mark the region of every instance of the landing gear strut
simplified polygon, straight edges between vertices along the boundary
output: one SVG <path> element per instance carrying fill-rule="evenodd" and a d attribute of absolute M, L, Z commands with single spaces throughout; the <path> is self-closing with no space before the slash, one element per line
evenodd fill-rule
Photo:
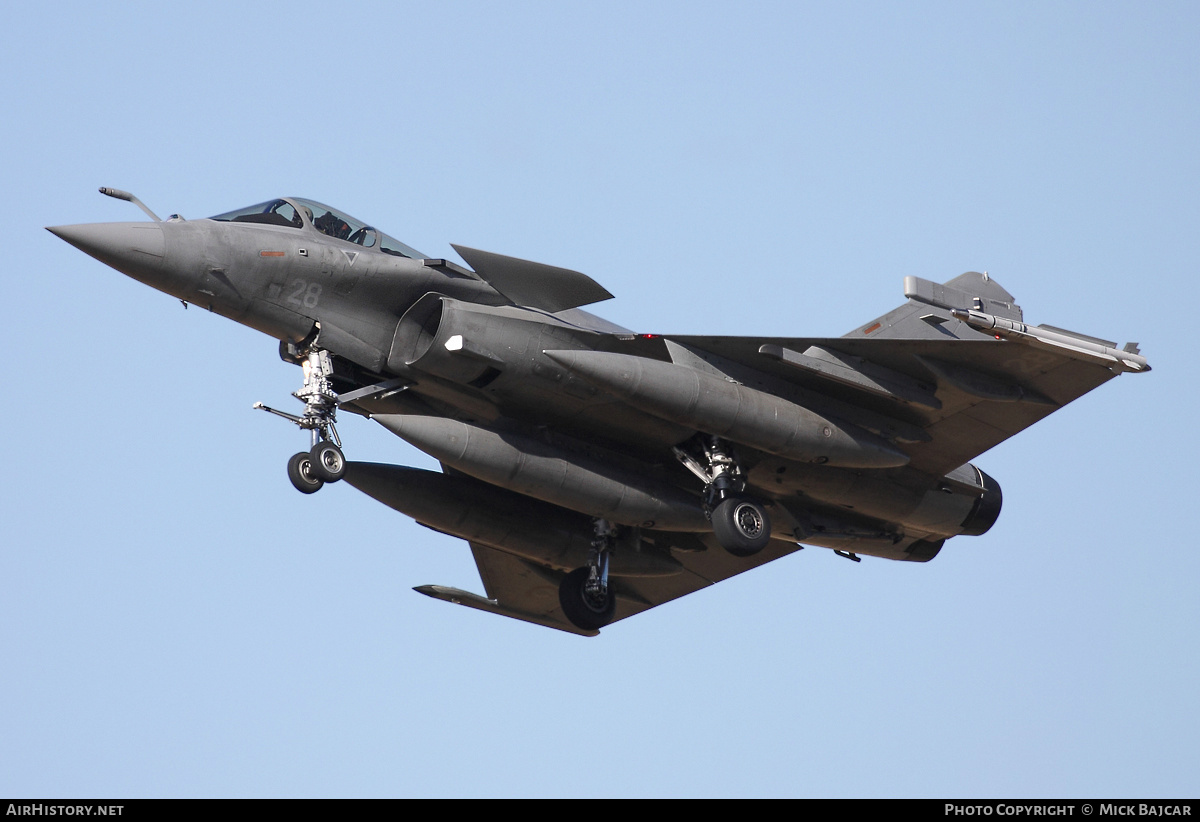
<path fill-rule="evenodd" d="M 336 482 L 345 475 L 346 463 L 335 425 L 338 397 L 332 388 L 330 380 L 333 370 L 329 352 L 310 347 L 302 362 L 304 377 L 303 387 L 292 395 L 306 404 L 303 415 L 298 416 L 271 408 L 259 402 L 253 406 L 290 421 L 311 433 L 311 450 L 293 455 L 288 462 L 288 476 L 294 486 L 303 493 L 310 494 L 316 492 L 327 482 Z"/>
<path fill-rule="evenodd" d="M 701 436 L 699 442 L 705 458 L 703 464 L 682 448 L 675 448 L 674 452 L 679 460 L 705 483 L 704 508 L 709 517 L 717 540 L 726 551 L 738 557 L 749 557 L 759 552 L 768 544 L 771 534 L 770 518 L 761 502 L 745 494 L 746 484 L 740 467 L 720 438 L 715 436 Z"/>
<path fill-rule="evenodd" d="M 606 519 L 599 518 L 594 522 L 594 534 L 588 565 L 568 573 L 559 586 L 559 600 L 564 614 L 573 625 L 585 630 L 598 630 L 611 622 L 615 616 L 616 598 L 609 585 L 609 562 L 615 538 L 615 530 Z"/>

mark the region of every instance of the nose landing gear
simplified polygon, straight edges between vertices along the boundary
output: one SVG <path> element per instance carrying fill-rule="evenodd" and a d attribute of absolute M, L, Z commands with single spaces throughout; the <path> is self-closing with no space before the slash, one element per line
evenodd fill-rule
<path fill-rule="evenodd" d="M 346 468 L 346 462 L 335 425 L 338 397 L 333 390 L 329 379 L 333 372 L 330 356 L 326 350 L 310 349 L 303 362 L 304 381 L 302 388 L 292 395 L 305 403 L 304 413 L 299 416 L 268 407 L 259 401 L 254 407 L 291 421 L 300 428 L 311 432 L 311 449 L 307 452 L 300 452 L 289 458 L 287 471 L 289 479 L 297 490 L 307 494 L 315 493 L 327 482 L 335 482 L 343 478 Z"/>

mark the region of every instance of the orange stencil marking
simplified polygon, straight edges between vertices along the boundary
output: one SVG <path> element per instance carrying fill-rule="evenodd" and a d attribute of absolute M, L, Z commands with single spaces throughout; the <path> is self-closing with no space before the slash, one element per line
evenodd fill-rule
<path fill-rule="evenodd" d="M 869 334 L 877 330 L 881 327 L 881 323 L 877 322 L 866 328 L 863 333 L 865 334 Z"/>
<path fill-rule="evenodd" d="M 260 257 L 281 257 L 285 256 L 285 251 L 260 251 Z"/>

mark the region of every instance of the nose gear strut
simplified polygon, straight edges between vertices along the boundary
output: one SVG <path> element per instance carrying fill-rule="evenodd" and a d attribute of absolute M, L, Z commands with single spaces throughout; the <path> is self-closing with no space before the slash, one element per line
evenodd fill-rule
<path fill-rule="evenodd" d="M 336 482 L 345 475 L 346 465 L 335 423 L 339 396 L 333 391 L 330 379 L 333 372 L 332 362 L 328 351 L 313 347 L 308 349 L 302 362 L 303 372 L 303 386 L 292 394 L 306 405 L 303 414 L 299 416 L 278 410 L 257 402 L 252 406 L 290 421 L 311 434 L 311 451 L 297 453 L 288 461 L 288 475 L 294 486 L 303 493 L 314 493 L 327 482 Z"/>

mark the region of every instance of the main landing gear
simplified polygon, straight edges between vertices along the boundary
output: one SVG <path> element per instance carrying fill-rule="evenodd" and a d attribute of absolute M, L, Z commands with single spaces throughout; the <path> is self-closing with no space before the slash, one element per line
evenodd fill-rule
<path fill-rule="evenodd" d="M 762 504 L 752 498 L 731 496 L 721 501 L 712 511 L 710 516 L 716 538 L 725 550 L 738 557 L 749 557 L 759 552 L 768 544 L 771 534 L 771 526 L 768 514 Z"/>
<path fill-rule="evenodd" d="M 293 455 L 288 461 L 287 468 L 288 477 L 296 489 L 307 494 L 316 493 L 326 482 L 335 482 L 343 478 L 346 470 L 346 462 L 335 426 L 338 398 L 330 383 L 333 367 L 327 350 L 310 349 L 302 361 L 304 377 L 303 387 L 292 395 L 306 404 L 303 415 L 299 416 L 276 410 L 258 402 L 253 406 L 288 420 L 311 433 L 311 450 Z"/>
<path fill-rule="evenodd" d="M 609 563 L 616 535 L 614 527 L 605 519 L 595 519 L 593 538 L 587 566 L 569 572 L 561 582 L 559 590 L 559 601 L 564 614 L 571 623 L 584 630 L 597 630 L 612 622 L 615 615 L 616 597 L 609 585 Z"/>
<path fill-rule="evenodd" d="M 761 551 L 769 542 L 771 535 L 770 518 L 763 504 L 745 493 L 746 484 L 740 467 L 718 436 L 701 436 L 698 441 L 703 455 L 703 463 L 681 448 L 674 448 L 675 456 L 705 483 L 704 508 L 710 519 L 717 542 L 729 553 L 739 557 L 749 557 Z"/>

